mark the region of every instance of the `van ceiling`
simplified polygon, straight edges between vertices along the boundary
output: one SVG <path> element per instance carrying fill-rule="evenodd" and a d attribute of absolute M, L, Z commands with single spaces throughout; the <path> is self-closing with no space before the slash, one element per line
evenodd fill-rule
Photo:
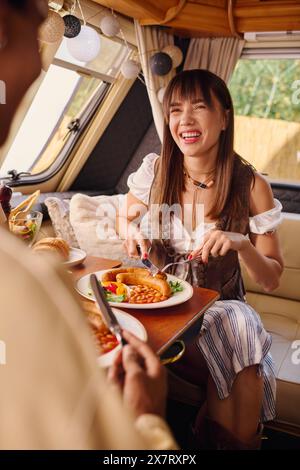
<path fill-rule="evenodd" d="M 132 18 L 138 19 L 141 25 L 160 25 L 169 27 L 178 35 L 182 35 L 190 37 L 205 36 L 238 36 L 245 32 L 274 31 L 293 31 L 300 30 L 300 0 L 179 0 L 129 0 L 92 0 L 95 2 Z"/>

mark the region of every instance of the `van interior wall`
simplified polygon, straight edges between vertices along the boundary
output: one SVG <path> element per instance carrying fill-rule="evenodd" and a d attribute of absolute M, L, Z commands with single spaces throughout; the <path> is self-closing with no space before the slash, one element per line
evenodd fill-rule
<path fill-rule="evenodd" d="M 283 206 L 283 211 L 289 213 L 293 213 L 300 214 L 300 188 L 295 183 L 289 185 L 284 183 L 273 182 L 275 183 L 271 183 L 272 188 L 274 196 L 279 199 Z"/>
<path fill-rule="evenodd" d="M 126 181 L 129 174 L 138 168 L 143 158 L 147 153 L 155 151 L 160 151 L 160 143 L 155 129 L 153 123 L 152 113 L 145 85 L 137 79 L 112 121 L 92 152 L 88 160 L 70 189 L 72 191 L 84 191 L 88 190 L 105 191 L 109 191 L 112 193 L 127 191 Z"/>

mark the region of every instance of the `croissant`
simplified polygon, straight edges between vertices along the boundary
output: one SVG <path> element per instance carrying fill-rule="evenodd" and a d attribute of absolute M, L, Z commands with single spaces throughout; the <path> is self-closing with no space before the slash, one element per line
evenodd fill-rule
<path fill-rule="evenodd" d="M 50 252 L 58 254 L 63 261 L 67 261 L 69 257 L 70 250 L 69 246 L 65 240 L 60 238 L 55 238 L 50 237 L 39 240 L 35 245 L 34 244 L 33 250 L 37 252 Z"/>

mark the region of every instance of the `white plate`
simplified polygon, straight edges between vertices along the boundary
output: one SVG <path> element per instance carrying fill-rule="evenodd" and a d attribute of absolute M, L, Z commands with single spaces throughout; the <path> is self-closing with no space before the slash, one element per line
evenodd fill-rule
<path fill-rule="evenodd" d="M 70 250 L 69 259 L 63 263 L 65 266 L 70 267 L 75 266 L 83 262 L 85 259 L 87 255 L 85 251 L 82 250 L 77 248 L 71 247 Z"/>
<path fill-rule="evenodd" d="M 132 333 L 140 339 L 147 342 L 147 333 L 144 327 L 141 322 L 131 315 L 113 307 L 113 310 L 119 323 L 123 329 L 125 329 Z M 98 357 L 97 362 L 99 366 L 104 367 L 108 367 L 112 364 L 117 353 L 122 346 L 118 345 L 113 350 Z"/>
<path fill-rule="evenodd" d="M 164 308 L 169 307 L 183 303 L 191 298 L 193 294 L 193 289 L 191 285 L 187 282 L 180 279 L 172 275 L 167 274 L 168 281 L 179 281 L 183 287 L 183 291 L 174 293 L 169 299 L 159 302 L 148 304 L 136 304 L 125 302 L 110 302 L 111 306 L 120 307 L 134 309 L 147 309 Z M 90 274 L 88 274 L 79 279 L 76 284 L 76 288 L 79 293 L 84 297 L 91 300 L 95 301 L 93 294 L 89 295 L 89 292 L 91 292 L 90 283 Z M 100 281 L 102 275 L 108 270 L 102 270 L 94 273 Z"/>

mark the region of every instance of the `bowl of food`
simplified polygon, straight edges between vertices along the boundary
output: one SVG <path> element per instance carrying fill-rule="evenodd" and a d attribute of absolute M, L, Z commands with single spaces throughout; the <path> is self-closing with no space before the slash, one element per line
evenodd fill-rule
<path fill-rule="evenodd" d="M 30 247 L 34 244 L 40 229 L 43 217 L 42 213 L 38 211 L 29 211 L 27 212 L 19 212 L 15 215 L 9 218 L 9 228 L 10 232 L 14 234 Z"/>
<path fill-rule="evenodd" d="M 98 357 L 97 361 L 99 366 L 104 368 L 111 366 L 117 354 L 121 347 L 116 338 L 106 326 L 96 305 L 90 302 L 84 304 L 84 309 L 87 316 L 88 322 L 95 345 Z M 141 322 L 131 315 L 113 307 L 113 311 L 121 327 L 127 330 L 143 341 L 147 341 L 147 333 Z"/>

